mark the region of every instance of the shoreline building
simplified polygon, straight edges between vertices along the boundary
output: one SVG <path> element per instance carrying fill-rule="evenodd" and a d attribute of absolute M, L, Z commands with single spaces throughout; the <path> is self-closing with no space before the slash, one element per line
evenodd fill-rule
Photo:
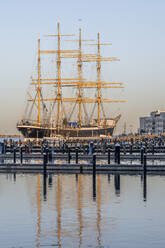
<path fill-rule="evenodd" d="M 140 134 L 158 134 L 158 135 L 165 132 L 165 111 L 158 110 L 150 113 L 150 116 L 144 117 L 140 117 Z"/>

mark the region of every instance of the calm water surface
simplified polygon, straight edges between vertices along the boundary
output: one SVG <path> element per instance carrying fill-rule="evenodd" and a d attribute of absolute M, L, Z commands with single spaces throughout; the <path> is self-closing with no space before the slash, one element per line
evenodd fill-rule
<path fill-rule="evenodd" d="M 49 175 L 44 179 L 43 174 L 0 174 L 0 247 L 6 248 L 55 247 L 63 247 L 74 248 L 81 247 L 114 248 L 159 247 L 157 248 L 165 247 L 165 233 L 164 229 L 165 225 L 165 176 L 147 176 L 147 178 L 142 175 L 97 175 L 94 184 L 92 175 L 56 174 Z"/>

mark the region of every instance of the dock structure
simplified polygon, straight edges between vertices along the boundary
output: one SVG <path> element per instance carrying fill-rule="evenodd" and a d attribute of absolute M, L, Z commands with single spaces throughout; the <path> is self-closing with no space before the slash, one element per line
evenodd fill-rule
<path fill-rule="evenodd" d="M 95 169 L 94 174 L 102 174 L 115 173 L 117 172 L 123 174 L 123 173 L 134 174 L 139 174 L 144 173 L 144 165 L 135 164 L 133 165 L 124 164 L 120 165 L 112 164 L 109 166 L 104 164 L 93 166 L 93 164 L 69 164 L 65 163 L 61 164 L 47 164 L 46 168 L 44 164 L 31 163 L 33 164 L 16 164 L 10 163 L 8 164 L 1 164 L 0 167 L 0 173 L 4 173 L 2 172 L 9 173 L 14 173 L 18 172 L 27 173 L 41 173 L 45 174 L 50 173 L 83 173 L 92 174 Z M 145 167 L 145 173 L 154 174 L 165 174 L 165 165 L 155 165 L 147 164 Z"/>
<path fill-rule="evenodd" d="M 60 171 L 69 172 L 76 172 L 91 173 L 94 167 L 95 173 L 99 173 L 101 172 L 106 173 L 118 171 L 138 172 L 142 172 L 145 165 L 145 170 L 151 172 L 157 171 L 158 172 L 165 172 L 165 140 L 162 138 L 148 139 L 136 141 L 131 140 L 130 142 L 121 141 L 116 139 L 112 141 L 110 140 L 90 140 L 81 142 L 77 140 L 76 142 L 72 141 L 67 141 L 52 142 L 43 140 L 43 141 L 37 144 L 29 141 L 25 143 L 21 142 L 13 142 L 15 141 L 8 142 L 5 140 L 0 143 L 0 172 L 7 170 L 8 171 L 24 171 L 28 172 L 35 171 L 49 171 L 62 172 Z M 93 165 L 93 161 L 95 161 L 95 165 Z"/>

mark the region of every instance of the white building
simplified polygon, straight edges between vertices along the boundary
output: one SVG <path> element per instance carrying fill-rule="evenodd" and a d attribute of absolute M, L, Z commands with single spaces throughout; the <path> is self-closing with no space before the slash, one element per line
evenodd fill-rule
<path fill-rule="evenodd" d="M 149 117 L 140 117 L 140 132 L 141 134 L 145 133 L 152 134 L 160 134 L 164 132 L 165 132 L 165 111 L 156 110 L 158 111 L 151 112 Z"/>

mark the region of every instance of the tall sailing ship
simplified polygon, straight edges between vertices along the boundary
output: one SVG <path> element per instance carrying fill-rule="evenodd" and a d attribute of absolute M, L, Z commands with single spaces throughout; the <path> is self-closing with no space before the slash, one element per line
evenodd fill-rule
<path fill-rule="evenodd" d="M 25 114 L 21 121 L 17 123 L 17 129 L 22 133 L 24 137 L 37 138 L 56 136 L 60 135 L 64 137 L 98 137 L 103 135 L 112 136 L 115 127 L 121 116 L 120 114 L 114 118 L 107 117 L 104 108 L 106 103 L 114 103 L 125 102 L 120 100 L 113 100 L 103 97 L 103 91 L 114 88 L 123 88 L 123 83 L 119 82 L 107 82 L 101 80 L 101 63 L 109 61 L 118 61 L 117 57 L 103 57 L 101 54 L 100 49 L 102 45 L 111 45 L 111 43 L 100 43 L 100 34 L 98 33 L 96 43 L 90 43 L 94 40 L 83 40 L 81 37 L 81 29 L 79 29 L 79 38 L 76 40 L 67 40 L 70 41 L 77 41 L 78 45 L 77 51 L 69 49 L 63 50 L 61 40 L 64 36 L 69 37 L 73 35 L 66 35 L 60 34 L 60 23 L 57 24 L 58 33 L 55 35 L 47 35 L 48 38 L 57 38 L 57 50 L 49 50 L 41 49 L 40 39 L 38 39 L 37 75 L 31 79 L 31 85 L 34 89 L 33 95 L 28 91 L 28 99 Z M 88 80 L 83 76 L 84 69 L 83 65 L 89 63 L 94 64 L 96 67 L 95 71 L 96 79 L 94 80 Z M 51 61 L 55 70 L 54 75 L 47 76 L 51 73 L 41 72 L 44 61 L 42 56 L 47 55 Z M 85 53 L 82 47 L 82 43 L 85 41 L 91 42 L 87 45 L 95 46 L 98 50 L 94 53 Z M 68 59 L 69 64 L 65 65 L 65 72 L 63 69 L 64 59 Z M 73 77 L 75 71 L 69 68 L 70 66 L 75 68 L 75 64 L 77 77 Z M 61 75 L 69 73 L 70 77 Z"/>

